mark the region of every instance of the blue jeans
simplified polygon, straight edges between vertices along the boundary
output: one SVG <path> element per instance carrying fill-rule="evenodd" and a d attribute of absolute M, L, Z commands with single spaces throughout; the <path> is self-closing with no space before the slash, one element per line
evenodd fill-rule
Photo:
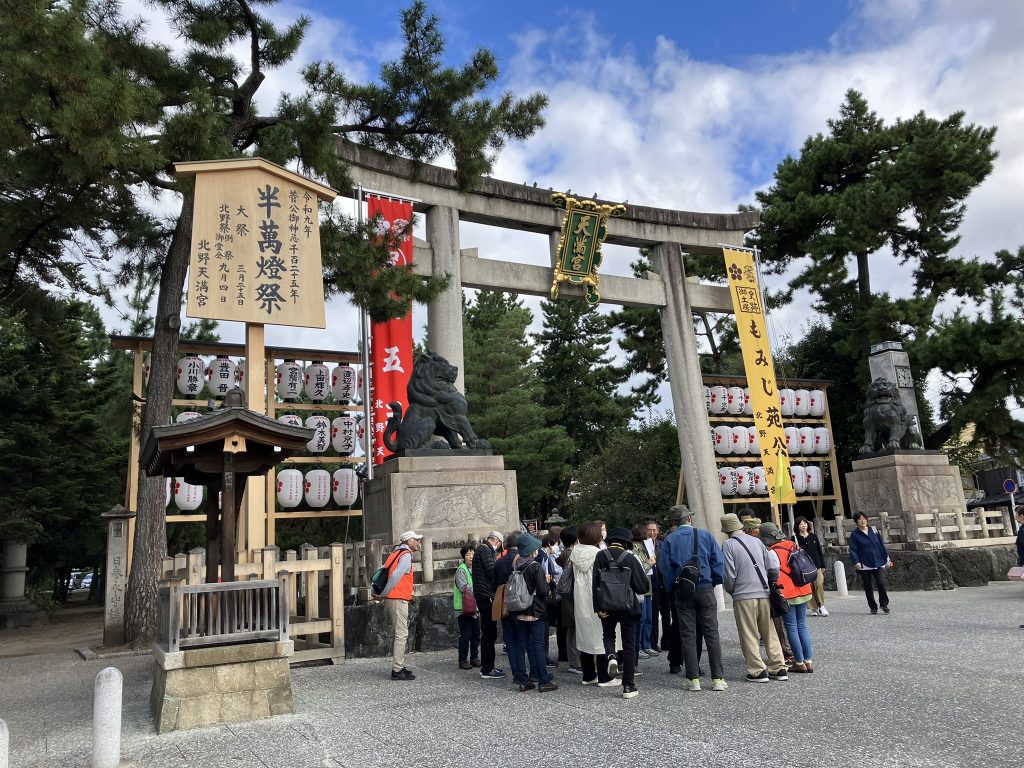
<path fill-rule="evenodd" d="M 529 678 L 525 673 L 525 664 L 522 663 L 524 650 L 529 661 L 530 673 L 535 676 L 540 684 L 548 683 L 551 678 L 547 671 L 546 664 L 546 625 L 544 621 L 523 621 L 515 620 L 517 637 L 516 648 L 518 656 L 517 663 L 522 671 L 522 677 L 516 677 L 516 682 L 521 683 L 527 682 Z M 510 661 L 512 656 L 510 648 Z"/>
<path fill-rule="evenodd" d="M 643 601 L 641 617 L 638 623 L 639 637 L 638 649 L 647 649 L 652 647 L 652 609 L 653 605 L 652 596 L 645 596 Z"/>
<path fill-rule="evenodd" d="M 524 656 L 526 649 L 525 644 L 521 645 L 517 625 L 521 623 L 513 618 L 509 617 L 501 620 L 502 628 L 502 639 L 507 649 L 509 666 L 514 682 L 524 684 L 529 681 Z"/>
<path fill-rule="evenodd" d="M 793 651 L 795 662 L 800 663 L 813 659 L 811 639 L 806 620 L 807 610 L 807 602 L 795 605 L 791 604 L 788 611 L 783 617 L 790 645 Z"/>

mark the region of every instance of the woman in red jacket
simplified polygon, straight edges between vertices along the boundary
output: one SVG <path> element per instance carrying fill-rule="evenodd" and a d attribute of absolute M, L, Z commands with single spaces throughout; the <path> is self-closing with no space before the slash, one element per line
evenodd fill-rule
<path fill-rule="evenodd" d="M 812 584 L 796 586 L 792 580 L 789 559 L 790 554 L 796 547 L 795 543 L 784 538 L 782 532 L 772 523 L 764 523 L 761 527 L 761 539 L 778 556 L 780 563 L 780 572 L 778 584 L 790 607 L 783 618 L 795 661 L 789 668 L 789 672 L 804 673 L 813 672 L 812 648 L 811 639 L 807 623 L 807 606 L 812 596 Z"/>

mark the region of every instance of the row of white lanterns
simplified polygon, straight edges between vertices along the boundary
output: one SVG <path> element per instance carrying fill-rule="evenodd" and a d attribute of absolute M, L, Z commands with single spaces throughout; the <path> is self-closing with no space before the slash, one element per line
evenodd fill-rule
<path fill-rule="evenodd" d="M 321 414 L 311 415 L 304 420 L 296 414 L 286 414 L 278 417 L 277 421 L 284 424 L 312 429 L 315 435 L 306 444 L 308 452 L 315 454 L 324 454 L 330 446 L 340 457 L 361 454 L 361 440 L 364 433 L 362 416 L 341 415 L 332 420 Z M 176 422 L 183 423 L 202 417 L 201 413 L 194 411 L 183 411 L 176 416 Z"/>
<path fill-rule="evenodd" d="M 304 500 L 309 507 L 316 509 L 325 507 L 331 499 L 340 507 L 350 507 L 358 498 L 359 486 L 357 473 L 354 469 L 345 467 L 331 473 L 322 469 L 309 470 L 304 474 L 298 469 L 285 469 L 277 474 L 277 501 L 284 508 L 295 508 Z M 168 480 L 167 497 L 168 503 L 173 492 L 175 506 L 182 511 L 195 511 L 202 506 L 204 498 L 204 486 L 186 483 L 183 477 L 175 477 L 172 483 Z"/>
<path fill-rule="evenodd" d="M 712 437 L 716 454 L 723 456 L 732 455 L 760 454 L 760 445 L 758 432 L 755 426 L 736 426 L 720 425 L 712 428 Z M 824 427 L 786 427 L 784 431 L 789 455 L 827 455 L 831 447 L 829 430 Z"/>
<path fill-rule="evenodd" d="M 360 372 L 352 365 L 340 364 L 330 370 L 322 361 L 314 361 L 304 367 L 294 360 L 286 360 L 276 367 L 276 392 L 281 399 L 288 402 L 298 399 L 304 393 L 312 402 L 323 402 L 330 394 L 336 403 L 346 405 L 357 400 L 362 381 Z M 246 373 L 246 363 L 243 359 L 237 364 L 226 355 L 220 355 L 208 363 L 194 353 L 188 353 L 178 361 L 176 384 L 179 392 L 188 397 L 197 398 L 206 387 L 214 397 L 221 398 L 237 384 L 243 387 Z M 145 369 L 145 378 L 148 386 L 149 365 Z"/>
<path fill-rule="evenodd" d="M 752 415 L 752 407 L 749 388 L 735 386 L 731 387 L 718 385 L 704 388 L 708 413 L 714 415 Z M 820 417 L 824 416 L 825 400 L 824 390 L 791 389 L 785 388 L 779 390 L 778 395 L 781 415 L 792 417 Z"/>
<path fill-rule="evenodd" d="M 738 496 L 768 496 L 768 481 L 763 466 L 719 467 L 718 472 L 721 495 L 725 497 Z M 822 471 L 820 467 L 812 465 L 791 465 L 790 470 L 794 491 L 798 494 L 819 494 L 822 489 Z"/>

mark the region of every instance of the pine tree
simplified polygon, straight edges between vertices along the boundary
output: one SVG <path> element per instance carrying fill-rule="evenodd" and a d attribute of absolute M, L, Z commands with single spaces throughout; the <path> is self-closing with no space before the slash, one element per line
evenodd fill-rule
<path fill-rule="evenodd" d="M 537 364 L 532 362 L 533 348 L 525 332 L 533 320 L 531 311 L 524 307 L 517 296 L 481 290 L 472 304 L 464 304 L 464 339 L 466 391 L 471 420 L 477 433 L 489 440 L 496 451 L 504 456 L 506 467 L 516 471 L 520 513 L 525 517 L 540 516 L 539 501 L 568 473 L 573 444 L 561 425 L 549 425 L 541 401 L 543 390 L 537 374 Z"/>

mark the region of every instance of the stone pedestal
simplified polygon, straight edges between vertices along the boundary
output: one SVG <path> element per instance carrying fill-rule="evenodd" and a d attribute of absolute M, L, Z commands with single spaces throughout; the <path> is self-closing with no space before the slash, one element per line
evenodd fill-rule
<path fill-rule="evenodd" d="M 150 705 L 158 733 L 229 723 L 246 722 L 294 712 L 288 657 L 294 653 L 293 641 L 241 644 L 168 653 L 154 645 L 155 673 Z"/>
<path fill-rule="evenodd" d="M 953 511 L 966 512 L 959 469 L 950 465 L 946 456 L 938 451 L 897 451 L 853 461 L 853 471 L 846 473 L 846 481 L 852 513 L 862 512 L 871 517 L 904 517 L 907 541 L 918 541 L 916 515 Z"/>
<path fill-rule="evenodd" d="M 479 539 L 495 528 L 503 532 L 519 529 L 519 514 L 515 471 L 505 470 L 502 456 L 473 456 L 453 451 L 442 455 L 393 458 L 376 467 L 373 480 L 366 482 L 364 490 L 364 534 L 367 539 L 379 539 L 391 545 L 403 531 L 411 529 L 431 537 L 435 544 Z"/>
<path fill-rule="evenodd" d="M 24 626 L 35 626 L 46 623 L 46 614 L 25 597 L 25 580 L 27 572 L 27 544 L 13 541 L 5 541 L 0 556 L 0 629 Z"/>

